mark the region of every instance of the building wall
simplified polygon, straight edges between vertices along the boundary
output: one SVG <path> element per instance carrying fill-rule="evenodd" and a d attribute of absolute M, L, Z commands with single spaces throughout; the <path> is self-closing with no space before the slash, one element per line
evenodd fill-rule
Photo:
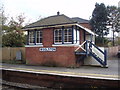
<path fill-rule="evenodd" d="M 82 61 L 78 63 L 76 63 L 76 62 L 78 58 L 78 56 L 77 58 L 75 54 L 75 50 L 78 46 L 79 45 L 66 46 L 62 45 L 64 46 L 52 46 L 54 43 L 54 29 L 52 28 L 46 28 L 48 29 L 43 29 L 43 46 L 44 47 L 38 46 L 37 47 L 33 45 L 32 47 L 26 47 L 26 62 L 27 64 L 38 65 L 46 65 L 53 66 L 51 65 L 56 66 L 62 66 L 66 67 L 75 66 L 79 66 L 84 62 Z M 84 34 L 85 34 L 84 30 L 80 29 L 79 33 L 80 43 L 81 45 L 84 41 L 84 36 L 85 38 Z M 53 52 L 48 51 L 44 51 L 44 52 L 39 50 L 39 48 L 52 48 L 50 47 L 55 47 L 56 49 L 56 51 L 51 51 Z M 90 28 L 91 27 L 87 24 L 83 24 L 83 26 Z"/>
<path fill-rule="evenodd" d="M 86 23 L 83 23 L 79 25 L 83 25 L 81 26 L 85 27 L 89 29 L 91 29 L 91 28 L 90 24 Z"/>
<path fill-rule="evenodd" d="M 87 28 L 91 30 L 92 30 L 92 26 L 91 28 L 90 24 L 86 23 L 81 23 L 83 24 L 79 24 L 82 25 L 82 26 Z M 85 33 L 90 35 L 86 35 L 85 38 L 87 40 L 91 40 L 91 35 L 87 32 Z M 81 34 L 82 32 L 82 37 L 80 38 L 83 38 L 81 41 L 82 43 L 84 40 L 84 38 L 83 39 L 84 36 L 84 31 L 82 29 Z M 92 41 L 94 44 L 95 40 L 95 36 L 92 37 Z"/>
<path fill-rule="evenodd" d="M 75 66 L 76 64 L 76 57 L 74 51 L 76 48 L 77 47 L 65 47 L 61 46 L 63 47 L 56 47 L 56 51 L 52 52 L 48 51 L 47 52 L 43 52 L 39 51 L 39 47 L 27 47 L 26 50 L 26 60 L 29 62 L 27 62 L 28 64 L 37 65 L 54 64 L 57 66 L 65 66 L 63 67 Z"/>
<path fill-rule="evenodd" d="M 81 45 L 84 41 L 84 32 L 81 28 L 80 30 L 80 43 Z"/>
<path fill-rule="evenodd" d="M 47 29 L 43 29 L 43 45 L 44 47 L 48 47 L 52 46 L 54 38 L 53 40 L 53 28 L 49 28 Z"/>
<path fill-rule="evenodd" d="M 76 64 L 77 57 L 75 55 L 75 49 L 79 46 L 52 46 L 54 41 L 52 40 L 54 40 L 53 33 L 53 28 L 49 28 L 47 29 L 43 29 L 43 46 L 42 48 L 48 47 L 47 48 L 55 47 L 56 49 L 56 51 L 51 51 L 53 52 L 48 51 L 42 52 L 44 51 L 39 51 L 39 48 L 41 47 L 33 47 L 35 46 L 30 47 L 26 47 L 26 60 L 27 64 L 38 65 L 46 65 L 53 66 L 51 65 L 56 66 L 61 66 L 66 67 L 77 66 L 75 65 L 79 66 L 83 63 L 81 62 Z M 80 33 L 83 34 L 82 31 L 84 30 L 80 30 Z M 81 34 L 80 36 L 83 41 L 83 38 Z"/>

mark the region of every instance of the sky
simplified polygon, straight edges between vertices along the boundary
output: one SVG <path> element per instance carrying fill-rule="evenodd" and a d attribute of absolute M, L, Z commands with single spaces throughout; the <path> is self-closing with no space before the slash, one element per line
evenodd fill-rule
<path fill-rule="evenodd" d="M 88 19 L 89 20 L 95 7 L 95 3 L 97 2 L 98 3 L 103 3 L 107 6 L 108 5 L 113 5 L 118 6 L 118 3 L 120 0 L 0 0 L 1 5 L 3 5 L 6 16 L 11 17 L 15 17 L 23 13 L 26 18 L 25 23 L 31 23 L 36 21 L 40 18 L 48 17 L 49 16 L 56 15 L 59 10 L 60 14 L 63 14 L 69 17 L 79 17 L 84 19 Z"/>
<path fill-rule="evenodd" d="M 26 16 L 26 19 L 31 21 L 32 22 L 37 20 L 41 17 L 42 18 L 54 15 L 56 15 L 59 10 L 60 14 L 64 14 L 68 16 L 69 17 L 80 17 L 85 19 L 89 19 L 92 14 L 92 10 L 93 11 L 95 7 L 95 3 L 97 2 L 98 3 L 103 3 L 107 6 L 108 5 L 113 5 L 118 6 L 118 3 L 120 0 L 0 0 L 0 1 L 4 6 L 5 14 L 10 17 L 14 17 L 22 13 Z"/>

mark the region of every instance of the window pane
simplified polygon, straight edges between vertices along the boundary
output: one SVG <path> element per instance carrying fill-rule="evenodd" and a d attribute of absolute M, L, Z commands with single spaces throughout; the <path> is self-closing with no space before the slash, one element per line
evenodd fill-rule
<path fill-rule="evenodd" d="M 58 29 L 54 30 L 54 37 L 55 43 L 61 43 L 62 41 L 62 30 L 61 29 Z"/>
<path fill-rule="evenodd" d="M 59 36 L 63 35 L 62 34 L 61 29 L 59 32 Z"/>
<path fill-rule="evenodd" d="M 69 29 L 68 32 L 69 35 L 72 35 L 72 29 Z"/>
<path fill-rule="evenodd" d="M 56 29 L 55 32 L 55 36 L 59 35 L 58 34 Z"/>
<path fill-rule="evenodd" d="M 65 35 L 67 35 L 67 29 L 65 29 L 64 34 Z"/>
<path fill-rule="evenodd" d="M 30 31 L 29 34 L 29 43 L 34 43 L 34 31 Z"/>
<path fill-rule="evenodd" d="M 40 33 L 41 38 L 43 34 L 41 30 Z"/>
<path fill-rule="evenodd" d="M 72 42 L 72 29 L 70 28 L 66 29 L 65 28 L 64 35 L 64 42 Z"/>
<path fill-rule="evenodd" d="M 59 42 L 62 42 L 62 37 L 59 37 Z"/>
<path fill-rule="evenodd" d="M 42 38 L 40 38 L 40 43 L 42 43 Z"/>
<path fill-rule="evenodd" d="M 36 43 L 42 43 L 42 31 L 40 30 L 41 31 L 36 31 Z"/>
<path fill-rule="evenodd" d="M 72 40 L 72 28 L 65 28 L 64 31 L 64 42 L 70 42 L 71 44 Z M 62 43 L 62 29 L 58 29 L 54 30 L 54 42 L 57 43 Z"/>
<path fill-rule="evenodd" d="M 39 43 L 40 40 L 39 39 L 38 37 L 36 42 Z"/>
<path fill-rule="evenodd" d="M 39 36 L 39 32 L 37 31 L 36 30 L 37 36 L 38 37 Z"/>
<path fill-rule="evenodd" d="M 58 39 L 58 37 L 55 37 L 56 42 Z"/>
<path fill-rule="evenodd" d="M 72 42 L 72 36 L 69 36 L 68 38 L 68 42 Z"/>

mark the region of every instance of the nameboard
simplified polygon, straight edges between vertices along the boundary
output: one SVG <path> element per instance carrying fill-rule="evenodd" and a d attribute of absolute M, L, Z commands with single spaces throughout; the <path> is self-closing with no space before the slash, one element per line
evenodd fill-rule
<path fill-rule="evenodd" d="M 56 48 L 39 48 L 39 51 L 46 52 L 44 51 L 49 51 L 53 52 L 56 51 Z"/>

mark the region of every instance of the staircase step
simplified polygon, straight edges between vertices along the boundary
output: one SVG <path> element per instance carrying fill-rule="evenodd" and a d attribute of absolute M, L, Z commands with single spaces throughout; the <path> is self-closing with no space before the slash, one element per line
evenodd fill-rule
<path fill-rule="evenodd" d="M 105 58 L 102 60 L 100 56 L 99 58 L 99 54 L 98 56 L 95 52 L 92 51 L 92 47 L 97 48 L 95 49 L 99 50 L 99 52 L 103 54 L 105 57 L 106 54 L 106 52 L 104 52 L 94 44 L 92 42 L 88 42 L 89 44 L 89 54 L 90 52 L 89 56 L 90 55 L 94 58 L 104 67 L 106 67 L 106 58 Z"/>
<path fill-rule="evenodd" d="M 97 58 L 97 62 L 98 61 L 103 65 L 104 65 L 104 61 L 95 54 L 96 53 L 91 52 L 92 56 L 95 58 Z"/>
<path fill-rule="evenodd" d="M 86 55 L 86 52 L 75 52 L 76 55 Z"/>
<path fill-rule="evenodd" d="M 96 57 L 101 60 L 101 58 L 99 56 L 92 52 L 92 54 Z"/>

